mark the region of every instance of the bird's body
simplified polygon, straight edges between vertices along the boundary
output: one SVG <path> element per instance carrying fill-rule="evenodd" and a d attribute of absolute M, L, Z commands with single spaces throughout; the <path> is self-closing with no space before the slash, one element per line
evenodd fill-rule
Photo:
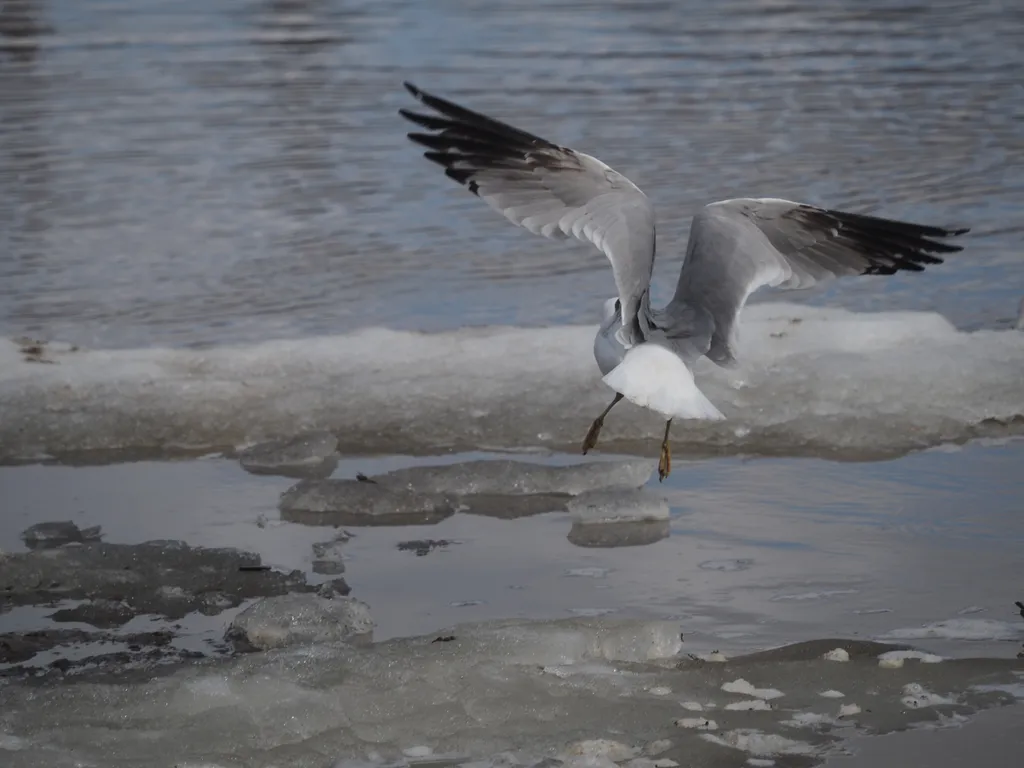
<path fill-rule="evenodd" d="M 407 83 L 408 92 L 439 115 L 424 115 L 401 109 L 401 115 L 431 132 L 409 134 L 410 139 L 428 148 L 425 156 L 515 224 L 547 237 L 573 237 L 588 241 L 603 251 L 611 263 L 618 295 L 605 303 L 602 321 L 594 341 L 594 354 L 605 383 L 616 392 L 615 398 L 593 424 L 583 443 L 584 454 L 595 445 L 607 412 L 623 398 L 661 414 L 667 421 L 658 474 L 663 479 L 670 469 L 668 431 L 673 419 L 720 419 L 725 418 L 695 385 L 692 368 L 703 355 L 722 367 L 735 364 L 738 317 L 749 296 L 763 285 L 786 289 L 806 288 L 833 277 L 915 271 L 943 261 L 938 255 L 963 250 L 935 239 L 962 234 L 967 229 L 946 229 L 833 210 L 774 198 L 740 198 L 708 204 L 694 216 L 675 294 L 665 308 L 651 308 L 649 294 L 656 247 L 654 210 L 646 195 L 627 178 L 594 157 L 556 144 L 429 94 Z"/>

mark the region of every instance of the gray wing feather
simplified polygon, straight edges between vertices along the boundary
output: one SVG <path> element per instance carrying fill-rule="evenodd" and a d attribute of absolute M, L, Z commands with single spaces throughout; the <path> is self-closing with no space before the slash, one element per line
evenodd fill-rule
<path fill-rule="evenodd" d="M 835 277 L 866 274 L 892 274 L 900 270 L 921 271 L 925 265 L 942 263 L 943 259 L 935 255 L 957 252 L 963 248 L 934 240 L 966 233 L 968 229 L 947 229 L 819 208 L 780 199 L 738 199 L 709 204 L 693 218 L 687 250 L 676 291 L 668 309 L 683 307 L 698 308 L 709 314 L 713 328 L 707 357 L 724 366 L 735 361 L 735 333 L 738 316 L 750 295 L 764 285 L 784 289 L 802 289 Z"/>
<path fill-rule="evenodd" d="M 549 238 L 573 237 L 593 244 L 606 255 L 611 264 L 622 308 L 623 340 L 632 344 L 643 340 L 647 313 L 648 295 L 655 254 L 655 214 L 647 197 L 631 181 L 594 157 L 553 143 L 405 84 L 411 95 L 441 115 L 424 115 L 404 110 L 399 113 L 432 133 L 409 133 L 409 139 L 430 149 L 424 156 L 446 168 L 446 175 L 462 184 L 513 223 Z"/>

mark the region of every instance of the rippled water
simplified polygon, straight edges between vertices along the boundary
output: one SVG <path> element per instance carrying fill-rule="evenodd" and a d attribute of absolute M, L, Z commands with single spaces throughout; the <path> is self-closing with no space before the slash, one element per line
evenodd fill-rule
<path fill-rule="evenodd" d="M 97 346 L 188 345 L 348 331 L 368 324 L 431 329 L 483 323 L 539 324 L 592 321 L 613 284 L 602 255 L 583 246 L 547 242 L 517 230 L 445 179 L 408 144 L 396 108 L 408 104 L 403 78 L 596 155 L 630 176 L 655 199 L 660 217 L 659 298 L 672 288 L 690 214 L 704 202 L 739 195 L 771 195 L 973 229 L 964 253 L 925 275 L 845 281 L 808 298 L 859 308 L 936 308 L 967 328 L 1006 325 L 1023 290 L 1020 202 L 1024 189 L 1024 8 L 1012 0 L 965 3 L 829 0 L 752 0 L 613 3 L 375 0 L 160 2 L 154 0 L 17 0 L 3 4 L 0 44 L 0 333 L 28 333 Z"/>

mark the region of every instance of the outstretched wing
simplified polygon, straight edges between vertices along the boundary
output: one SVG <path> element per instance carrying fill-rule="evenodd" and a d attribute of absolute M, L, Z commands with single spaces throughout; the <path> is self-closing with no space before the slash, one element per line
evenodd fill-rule
<path fill-rule="evenodd" d="M 762 285 L 788 289 L 807 288 L 833 277 L 868 274 L 887 275 L 900 271 L 922 271 L 926 265 L 942 263 L 943 259 L 935 255 L 962 251 L 962 247 L 935 240 L 966 233 L 969 229 L 947 229 L 825 209 L 778 199 L 735 199 L 709 204 L 693 218 L 688 245 L 673 304 L 703 308 L 713 319 L 714 329 L 707 357 L 724 366 L 734 362 L 736 321 L 749 296 Z"/>
<path fill-rule="evenodd" d="M 644 193 L 629 180 L 594 157 L 558 145 L 425 92 L 406 82 L 405 87 L 414 97 L 440 115 L 424 115 L 402 109 L 399 114 L 430 132 L 407 134 L 411 140 L 428 148 L 424 157 L 444 167 L 446 175 L 460 183 L 514 223 L 548 238 L 572 236 L 592 243 L 606 255 L 611 264 L 622 308 L 621 340 L 628 345 L 642 341 L 646 320 L 646 307 L 655 253 L 655 228 L 653 208 Z"/>

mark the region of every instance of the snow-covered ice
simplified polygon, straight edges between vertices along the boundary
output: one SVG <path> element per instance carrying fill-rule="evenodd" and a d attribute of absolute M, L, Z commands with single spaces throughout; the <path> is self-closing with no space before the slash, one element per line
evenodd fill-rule
<path fill-rule="evenodd" d="M 836 662 L 848 662 L 850 658 L 849 652 L 843 648 L 839 647 L 826 652 L 824 655 L 825 660 Z"/>
<path fill-rule="evenodd" d="M 745 679 L 739 678 L 721 685 L 722 690 L 728 693 L 750 696 L 761 699 L 768 700 L 781 697 L 785 694 L 778 689 L 770 688 L 756 688 Z"/>
<path fill-rule="evenodd" d="M 81 350 L 56 356 L 51 366 L 26 362 L 14 341 L 0 340 L 0 460 L 92 450 L 208 450 L 294 436 L 315 429 L 337 434 L 342 452 L 513 446 L 575 447 L 608 398 L 591 355 L 592 325 L 537 329 L 496 327 L 430 334 L 371 328 L 344 335 L 202 349 Z M 690 425 L 674 434 L 674 445 L 737 453 L 886 455 L 991 434 L 1019 433 L 1024 412 L 1024 335 L 1014 330 L 961 332 L 938 314 L 926 312 L 856 313 L 838 309 L 768 302 L 746 308 L 739 341 L 740 368 L 728 372 L 702 360 L 695 374 L 700 387 L 728 418 L 723 422 Z M 663 424 L 656 416 L 625 403 L 607 419 L 601 442 L 658 437 Z"/>
<path fill-rule="evenodd" d="M 835 740 L 857 730 L 861 718 L 829 724 L 824 715 L 812 722 L 794 715 L 821 705 L 820 686 L 839 681 L 852 696 L 872 696 L 871 729 L 886 732 L 934 717 L 928 707 L 904 707 L 901 698 L 934 690 L 954 691 L 977 706 L 995 706 L 1013 698 L 996 692 L 971 693 L 971 685 L 1014 685 L 1013 663 L 990 660 L 921 666 L 920 688 L 906 688 L 866 657 L 839 666 L 822 661 L 819 651 L 795 646 L 780 662 L 756 653 L 719 664 L 685 665 L 677 622 L 621 619 L 569 619 L 546 621 L 501 621 L 455 625 L 440 633 L 369 644 L 309 641 L 326 623 L 294 645 L 181 667 L 176 671 L 128 680 L 101 678 L 68 683 L 13 682 L 0 687 L 4 741 L 17 747 L 5 752 L 5 768 L 40 768 L 58 765 L 153 766 L 207 765 L 306 768 L 404 765 L 421 758 L 484 768 L 584 766 L 658 768 L 651 758 L 702 768 L 731 764 L 728 749 L 758 758 L 823 754 Z M 715 720 L 682 714 L 675 695 L 649 695 L 659 685 L 708 702 L 742 670 L 745 680 L 787 679 L 786 694 L 768 711 L 715 710 Z M 301 624 L 304 607 L 285 603 L 255 626 L 286 631 Z M 794 739 L 783 720 L 801 721 L 801 740 Z"/>
<path fill-rule="evenodd" d="M 943 660 L 941 656 L 929 653 L 911 649 L 899 650 L 889 651 L 879 655 L 879 666 L 885 668 L 901 668 L 907 660 L 916 660 L 922 663 L 939 663 Z"/>

